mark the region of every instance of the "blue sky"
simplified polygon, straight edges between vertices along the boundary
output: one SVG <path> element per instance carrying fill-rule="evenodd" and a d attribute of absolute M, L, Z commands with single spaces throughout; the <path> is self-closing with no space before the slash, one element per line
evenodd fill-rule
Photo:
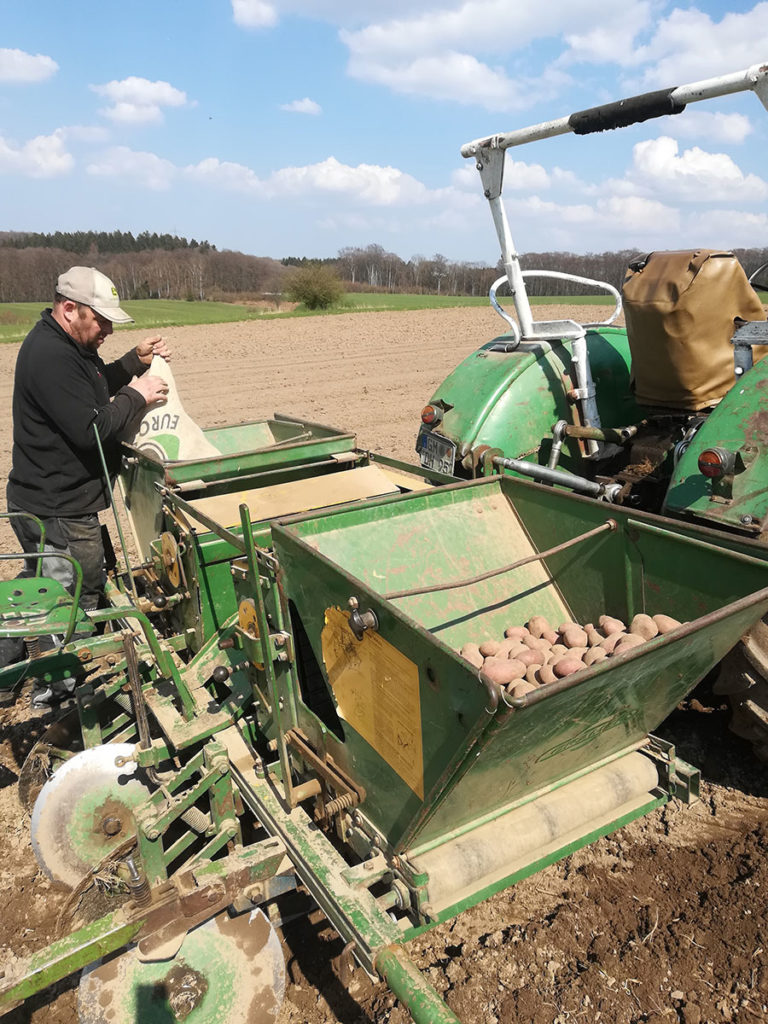
<path fill-rule="evenodd" d="M 539 0 L 538 4 L 519 0 L 192 0 L 79 0 L 70 4 L 0 0 L 0 229 L 45 231 L 86 229 L 172 232 L 261 256 L 334 256 L 341 247 L 376 243 L 406 259 L 416 254 L 495 263 L 499 249 L 474 165 L 459 156 L 462 143 L 493 132 L 507 131 L 643 91 L 693 82 L 768 61 L 768 2 L 679 5 L 658 0 Z M 548 139 L 509 151 L 504 192 L 515 243 L 520 251 L 768 246 L 768 113 L 753 92 L 692 105 L 680 115 L 601 135 Z"/>

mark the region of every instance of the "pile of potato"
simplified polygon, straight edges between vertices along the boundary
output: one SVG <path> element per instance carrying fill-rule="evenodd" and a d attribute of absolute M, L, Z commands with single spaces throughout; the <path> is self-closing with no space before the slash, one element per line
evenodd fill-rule
<path fill-rule="evenodd" d="M 537 688 L 587 668 L 611 656 L 622 654 L 656 637 L 667 633 L 681 625 L 679 621 L 666 615 L 634 615 L 629 627 L 619 619 L 606 615 L 600 616 L 597 627 L 591 622 L 583 626 L 567 621 L 554 628 L 544 616 L 534 616 L 524 625 L 506 628 L 503 641 L 487 641 L 480 644 L 466 643 L 458 653 L 478 671 L 482 679 L 501 685 L 511 696 L 521 697 Z"/>

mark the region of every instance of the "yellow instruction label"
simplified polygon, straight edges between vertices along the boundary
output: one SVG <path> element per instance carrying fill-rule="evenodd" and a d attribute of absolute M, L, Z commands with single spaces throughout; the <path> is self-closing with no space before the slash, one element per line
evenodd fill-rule
<path fill-rule="evenodd" d="M 348 614 L 338 608 L 327 608 L 325 615 L 325 625 L 322 635 L 322 652 L 329 679 L 337 701 L 339 715 L 366 740 L 420 798 L 424 798 L 423 755 L 418 669 L 416 664 L 378 634 L 367 631 L 359 642 L 348 625 Z"/>

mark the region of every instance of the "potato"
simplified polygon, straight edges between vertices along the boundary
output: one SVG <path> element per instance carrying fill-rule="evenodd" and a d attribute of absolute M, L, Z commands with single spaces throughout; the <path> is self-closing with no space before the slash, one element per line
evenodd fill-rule
<path fill-rule="evenodd" d="M 511 658 L 518 657 L 522 654 L 531 650 L 530 648 L 515 639 L 509 641 L 511 645 L 507 650 L 506 657 Z"/>
<path fill-rule="evenodd" d="M 625 631 L 626 627 L 622 621 L 607 615 L 601 615 L 598 620 L 600 628 L 606 636 Z"/>
<path fill-rule="evenodd" d="M 659 632 L 659 628 L 651 616 L 641 613 L 634 615 L 630 625 L 630 632 L 641 636 L 647 640 L 654 638 Z"/>
<path fill-rule="evenodd" d="M 538 664 L 532 664 L 528 666 L 525 675 L 525 680 L 530 683 L 537 685 L 539 684 L 539 679 L 538 675 L 539 671 L 542 666 Z"/>
<path fill-rule="evenodd" d="M 547 641 L 540 638 L 536 638 L 530 635 L 523 639 L 524 644 L 531 649 L 538 650 L 548 651 L 550 646 Z"/>
<path fill-rule="evenodd" d="M 501 646 L 501 642 L 493 640 L 487 640 L 480 644 L 479 647 L 480 653 L 485 657 L 496 657 Z"/>
<path fill-rule="evenodd" d="M 679 627 L 681 622 L 669 616 L 661 614 L 653 615 L 653 620 L 657 627 L 660 634 L 664 635 Z"/>
<path fill-rule="evenodd" d="M 621 632 L 615 632 L 610 634 L 598 645 L 601 647 L 609 654 L 613 652 L 616 646 L 622 638 L 628 634 Z"/>
<path fill-rule="evenodd" d="M 528 666 L 516 659 L 509 659 L 512 666 L 512 670 L 515 674 L 515 677 L 521 679 L 525 678 L 529 666 Z"/>
<path fill-rule="evenodd" d="M 537 686 L 527 681 L 521 681 L 508 688 L 509 695 L 516 698 L 521 697 L 537 689 Z"/>
<path fill-rule="evenodd" d="M 591 623 L 584 626 L 584 630 L 587 637 L 587 643 L 589 647 L 593 647 L 599 644 L 605 638 Z"/>
<path fill-rule="evenodd" d="M 523 652 L 517 655 L 517 659 L 527 666 L 544 664 L 547 659 L 546 654 L 543 650 L 538 649 L 524 648 Z"/>
<path fill-rule="evenodd" d="M 541 638 L 544 632 L 548 632 L 552 630 L 549 622 L 546 617 L 538 615 L 530 618 L 526 625 L 531 635 L 537 638 Z"/>
<path fill-rule="evenodd" d="M 549 650 L 546 663 L 551 664 L 558 660 L 561 657 L 569 653 L 569 649 L 563 644 L 555 644 Z"/>
<path fill-rule="evenodd" d="M 569 620 L 560 624 L 557 628 L 557 632 L 561 635 L 568 629 L 573 628 L 580 628 L 578 623 Z"/>
<path fill-rule="evenodd" d="M 552 665 L 548 664 L 541 666 L 536 670 L 536 678 L 540 685 L 546 685 L 556 681 L 557 677 L 554 672 Z"/>
<path fill-rule="evenodd" d="M 562 658 L 552 666 L 553 671 L 556 677 L 561 678 L 568 676 L 584 669 L 584 664 L 581 659 L 569 654 Z"/>
<path fill-rule="evenodd" d="M 562 632 L 562 640 L 566 647 L 571 648 L 582 647 L 586 647 L 588 642 L 587 635 L 585 631 L 579 627 L 571 627 Z"/>
<path fill-rule="evenodd" d="M 640 646 L 646 642 L 645 638 L 638 634 L 630 633 L 626 633 L 619 641 L 613 651 L 615 655 L 624 653 L 629 650 L 635 647 Z"/>
<path fill-rule="evenodd" d="M 482 667 L 484 658 L 479 649 L 478 644 L 469 642 L 463 645 L 459 652 L 460 656 L 466 660 L 469 664 L 478 669 Z"/>
<path fill-rule="evenodd" d="M 518 626 L 511 626 L 504 630 L 504 634 L 505 638 L 522 640 L 529 632 L 526 627 Z"/>
<path fill-rule="evenodd" d="M 554 630 L 550 630 L 543 633 L 541 639 L 545 641 L 551 645 L 558 643 L 560 639 L 560 635 Z"/>
<path fill-rule="evenodd" d="M 525 666 L 515 660 L 487 657 L 484 662 L 479 674 L 482 681 L 490 681 L 501 686 L 505 686 L 517 679 L 521 679 L 525 673 Z"/>
<path fill-rule="evenodd" d="M 594 646 L 587 650 L 583 658 L 584 665 L 589 667 L 602 661 L 608 657 L 608 654 L 605 649 L 599 646 Z"/>

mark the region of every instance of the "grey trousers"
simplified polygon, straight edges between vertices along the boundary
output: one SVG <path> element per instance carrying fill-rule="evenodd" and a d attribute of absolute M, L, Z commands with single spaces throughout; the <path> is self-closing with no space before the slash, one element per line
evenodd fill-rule
<path fill-rule="evenodd" d="M 83 576 L 80 604 L 85 611 L 95 610 L 99 605 L 103 594 L 105 581 L 103 540 L 98 515 L 94 513 L 82 516 L 48 518 L 40 516 L 45 529 L 44 558 L 41 573 L 60 582 L 70 593 L 74 593 L 75 575 L 72 564 L 60 555 L 69 555 L 81 565 Z M 40 532 L 35 521 L 25 516 L 15 516 L 9 520 L 25 554 L 39 551 Z M 37 569 L 38 559 L 27 559 L 21 576 L 33 576 Z M 13 513 L 25 511 L 9 502 L 8 511 Z"/>

